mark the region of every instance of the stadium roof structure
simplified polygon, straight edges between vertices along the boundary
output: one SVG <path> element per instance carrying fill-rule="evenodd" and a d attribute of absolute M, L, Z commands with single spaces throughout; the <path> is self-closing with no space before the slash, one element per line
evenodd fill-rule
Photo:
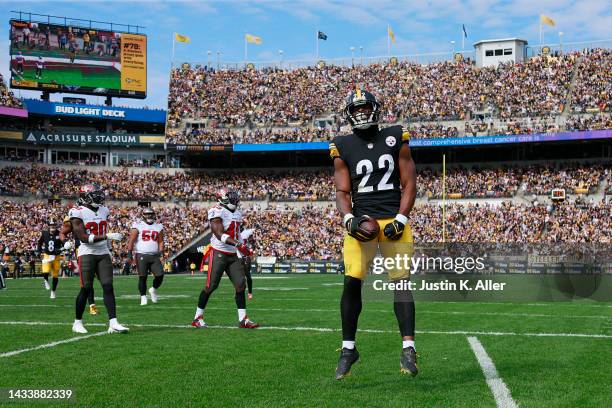
<path fill-rule="evenodd" d="M 472 44 L 475 47 L 480 44 L 485 43 L 499 42 L 512 41 L 518 41 L 523 42 L 528 45 L 528 41 L 520 38 L 513 37 L 513 38 L 493 39 L 485 40 L 481 40 Z"/>

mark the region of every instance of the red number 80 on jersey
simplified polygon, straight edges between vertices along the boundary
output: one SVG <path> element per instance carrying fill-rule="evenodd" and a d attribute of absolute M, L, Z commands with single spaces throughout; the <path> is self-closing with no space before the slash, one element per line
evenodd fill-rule
<path fill-rule="evenodd" d="M 107 233 L 107 221 L 93 222 L 93 221 L 86 224 L 85 223 L 85 227 L 87 234 L 102 235 L 108 234 Z"/>

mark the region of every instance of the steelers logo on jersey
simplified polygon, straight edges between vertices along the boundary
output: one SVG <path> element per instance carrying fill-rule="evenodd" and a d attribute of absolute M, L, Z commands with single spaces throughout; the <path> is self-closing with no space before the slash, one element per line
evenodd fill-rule
<path fill-rule="evenodd" d="M 387 146 L 391 147 L 395 146 L 396 142 L 396 138 L 392 136 L 388 136 L 385 141 L 386 141 Z"/>

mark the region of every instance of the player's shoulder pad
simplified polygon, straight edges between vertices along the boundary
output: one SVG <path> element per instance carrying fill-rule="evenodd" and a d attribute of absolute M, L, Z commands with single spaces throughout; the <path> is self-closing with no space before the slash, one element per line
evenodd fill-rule
<path fill-rule="evenodd" d="M 329 144 L 329 149 L 330 157 L 332 160 L 336 158 L 340 158 L 340 151 L 338 145 L 342 142 L 338 140 L 342 137 L 340 136 L 336 136 Z"/>
<path fill-rule="evenodd" d="M 408 126 L 404 125 L 405 126 L 401 126 L 401 141 L 407 143 L 409 143 L 411 134 L 411 132 Z"/>
<path fill-rule="evenodd" d="M 134 221 L 131 225 L 131 229 L 139 229 L 139 228 L 141 221 L 137 220 L 138 221 Z"/>
<path fill-rule="evenodd" d="M 214 218 L 218 218 L 222 217 L 223 209 L 221 206 L 214 206 L 208 210 L 208 219 L 210 220 Z"/>
<path fill-rule="evenodd" d="M 76 218 L 82 218 L 82 214 L 81 211 L 82 207 L 74 207 L 70 209 L 68 215 L 69 219 Z"/>

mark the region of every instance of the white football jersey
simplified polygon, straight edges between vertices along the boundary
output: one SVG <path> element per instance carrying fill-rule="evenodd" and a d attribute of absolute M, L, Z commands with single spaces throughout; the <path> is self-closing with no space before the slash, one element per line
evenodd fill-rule
<path fill-rule="evenodd" d="M 135 252 L 141 254 L 159 254 L 159 249 L 158 238 L 164 227 L 159 223 L 149 224 L 141 220 L 132 224 L 131 228 L 138 230 L 138 237 L 135 246 Z"/>
<path fill-rule="evenodd" d="M 208 210 L 208 219 L 218 218 L 222 219 L 224 232 L 226 234 L 231 238 L 242 243 L 240 232 L 240 226 L 243 222 L 242 215 L 239 209 L 236 209 L 233 213 L 224 207 L 218 205 Z M 234 246 L 221 242 L 213 233 L 210 242 L 213 249 L 228 253 L 235 253 L 238 251 Z"/>
<path fill-rule="evenodd" d="M 82 220 L 87 234 L 102 235 L 107 234 L 108 230 L 107 222 L 109 213 L 109 209 L 104 206 L 100 206 L 96 212 L 84 206 L 78 206 L 69 209 L 69 218 L 78 218 Z M 95 242 L 90 244 L 89 242 L 81 242 L 78 251 L 78 256 L 87 255 L 105 255 L 110 253 L 107 240 Z"/>

